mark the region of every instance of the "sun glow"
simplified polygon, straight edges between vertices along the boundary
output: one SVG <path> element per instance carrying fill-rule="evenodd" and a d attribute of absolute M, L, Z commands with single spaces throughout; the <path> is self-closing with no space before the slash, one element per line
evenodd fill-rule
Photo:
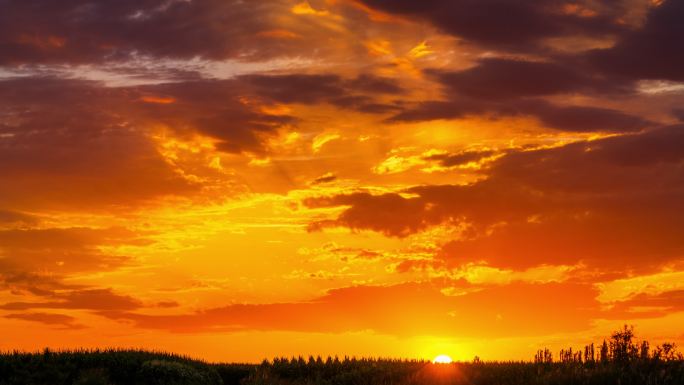
<path fill-rule="evenodd" d="M 440 364 L 448 364 L 453 362 L 453 361 L 450 356 L 444 355 L 439 355 L 433 359 L 433 363 Z"/>

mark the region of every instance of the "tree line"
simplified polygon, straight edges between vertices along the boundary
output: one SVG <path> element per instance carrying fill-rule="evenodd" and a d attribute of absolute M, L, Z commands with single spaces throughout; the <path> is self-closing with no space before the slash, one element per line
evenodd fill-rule
<path fill-rule="evenodd" d="M 549 349 L 538 350 L 533 361 L 513 361 L 503 362 L 474 360 L 449 364 L 435 364 L 426 360 L 342 357 L 284 357 L 265 360 L 260 364 L 210 363 L 184 356 L 160 352 L 136 350 L 83 350 L 54 352 L 48 349 L 35 353 L 13 351 L 0 354 L 0 385 L 552 385 L 684 385 L 684 358 L 673 343 L 665 343 L 653 347 L 646 341 L 636 341 L 633 327 L 626 326 L 613 333 L 601 343 L 588 345 L 580 349 L 562 349 L 556 358 Z"/>
<path fill-rule="evenodd" d="M 558 355 L 558 363 L 585 363 L 589 364 L 602 363 L 626 363 L 636 361 L 646 361 L 650 360 L 665 361 L 684 360 L 684 355 L 678 351 L 675 343 L 667 342 L 656 346 L 652 350 L 650 344 L 646 339 L 637 343 L 634 332 L 634 327 L 630 325 L 624 325 L 622 329 L 613 332 L 608 340 L 604 339 L 598 347 L 593 343 L 575 351 L 571 348 L 561 349 Z M 539 349 L 534 357 L 534 362 L 538 364 L 554 362 L 553 353 L 548 349 Z"/>

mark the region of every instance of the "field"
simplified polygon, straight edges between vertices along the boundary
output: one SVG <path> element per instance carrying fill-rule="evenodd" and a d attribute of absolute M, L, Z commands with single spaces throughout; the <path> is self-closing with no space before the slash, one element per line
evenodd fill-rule
<path fill-rule="evenodd" d="M 209 363 L 182 356 L 158 352 L 130 350 L 110 350 L 53 352 L 48 350 L 38 353 L 7 352 L 0 356 L 0 385 L 253 385 L 277 384 L 282 385 L 316 384 L 331 385 L 417 385 L 438 384 L 499 385 L 566 384 L 654 384 L 684 384 L 684 360 L 673 344 L 663 344 L 651 350 L 647 342 L 633 343 L 633 333 L 629 327 L 616 332 L 595 351 L 592 344 L 581 350 L 563 349 L 556 360 L 548 350 L 538 351 L 532 362 L 483 362 L 476 358 L 473 362 L 459 362 L 448 364 L 436 364 L 429 361 L 355 358 L 317 357 L 278 358 L 258 364 L 237 364 Z"/>

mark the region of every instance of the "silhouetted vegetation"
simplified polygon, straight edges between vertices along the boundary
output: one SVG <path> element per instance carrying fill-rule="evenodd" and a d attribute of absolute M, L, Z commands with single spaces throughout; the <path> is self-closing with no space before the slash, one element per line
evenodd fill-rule
<path fill-rule="evenodd" d="M 625 326 L 600 343 L 593 343 L 579 349 L 561 349 L 556 356 L 548 349 L 538 350 L 532 362 L 484 362 L 477 357 L 471 362 L 460 362 L 449 364 L 436 364 L 422 360 L 370 359 L 366 358 L 310 357 L 278 358 L 258 364 L 213 364 L 167 353 L 125 350 L 86 351 L 29 353 L 11 352 L 0 355 L 0 385 L 213 385 L 387 385 L 391 384 L 404 385 L 453 384 L 483 385 L 586 384 L 655 385 L 684 384 L 684 358 L 673 343 L 664 343 L 652 348 L 647 341 L 636 341 L 633 328 Z"/>
<path fill-rule="evenodd" d="M 0 385 L 139 385 L 183 385 L 187 384 L 200 385 L 238 384 L 240 379 L 245 377 L 248 373 L 244 371 L 244 365 L 224 365 L 220 367 L 186 357 L 166 353 L 130 350 L 90 350 L 54 352 L 47 349 L 40 353 L 31 353 L 13 352 L 5 353 L 0 356 Z M 221 376 L 226 375 L 226 382 Z M 238 380 L 233 379 L 239 375 Z"/>

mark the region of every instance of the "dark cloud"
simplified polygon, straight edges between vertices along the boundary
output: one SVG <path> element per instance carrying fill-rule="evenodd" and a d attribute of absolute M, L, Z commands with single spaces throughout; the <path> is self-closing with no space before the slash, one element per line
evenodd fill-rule
<path fill-rule="evenodd" d="M 163 122 L 169 126 L 201 133 L 219 140 L 218 150 L 235 153 L 246 152 L 263 153 L 268 151 L 264 146 L 264 139 L 281 129 L 297 123 L 297 119 L 289 115 L 275 115 L 263 112 L 260 107 L 275 104 L 303 104 L 312 105 L 327 103 L 343 108 L 361 110 L 367 112 L 380 105 L 375 101 L 375 97 L 386 94 L 402 93 L 403 89 L 390 79 L 366 75 L 348 79 L 332 74 L 309 75 L 304 73 L 283 75 L 246 75 L 230 80 L 209 80 L 189 82 L 180 82 L 136 88 L 141 92 L 170 98 L 175 102 L 167 104 L 138 103 L 143 118 L 156 122 Z"/>
<path fill-rule="evenodd" d="M 315 178 L 312 182 L 312 184 L 322 184 L 331 182 L 336 180 L 337 176 L 331 173 L 327 173 L 319 177 Z"/>
<path fill-rule="evenodd" d="M 490 109 L 488 105 L 467 99 L 458 99 L 460 100 L 442 101 L 432 101 L 422 102 L 412 106 L 408 106 L 403 110 L 388 119 L 389 123 L 400 122 L 417 122 L 444 119 L 456 119 L 468 116 L 479 115 L 488 113 Z"/>
<path fill-rule="evenodd" d="M 473 99 L 496 100 L 507 100 L 523 97 L 532 97 L 584 91 L 611 91 L 618 87 L 604 78 L 594 76 L 568 64 L 564 65 L 549 61 L 541 62 L 493 58 L 480 61 L 476 66 L 460 71 L 453 72 L 437 71 L 427 72 L 446 88 L 448 95 L 459 95 Z"/>
<path fill-rule="evenodd" d="M 588 265 L 624 271 L 635 267 L 656 269 L 664 264 L 678 260 L 684 251 L 683 235 L 684 201 L 684 126 L 671 126 L 633 135 L 627 135 L 571 144 L 556 148 L 518 151 L 511 151 L 495 161 L 485 171 L 486 179 L 470 185 L 448 186 L 420 186 L 406 190 L 415 197 L 407 197 L 396 194 L 373 195 L 365 193 L 310 199 L 304 202 L 311 207 L 348 206 L 336 219 L 312 223 L 310 229 L 314 230 L 329 226 L 340 226 L 377 231 L 390 236 L 403 237 L 442 223 L 466 224 L 467 228 L 462 237 L 445 245 L 439 256 L 455 266 L 470 262 L 483 261 L 497 266 L 521 268 L 545 264 L 574 264 L 582 260 Z"/>
<path fill-rule="evenodd" d="M 285 103 L 302 103 L 307 104 L 320 103 L 344 92 L 340 77 L 336 75 L 314 75 L 292 74 L 290 75 L 247 75 L 240 77 L 246 82 L 255 87 L 259 94 L 270 98 L 278 102 Z"/>
<path fill-rule="evenodd" d="M 631 115 L 621 111 L 606 108 L 586 106 L 559 106 L 541 101 L 530 101 L 532 102 L 521 103 L 520 112 L 524 114 L 529 114 L 538 118 L 544 126 L 567 132 L 629 132 L 638 131 L 655 124 L 644 118 L 635 115 Z"/>
<path fill-rule="evenodd" d="M 0 15 L 0 64 L 47 63 L 89 63 L 129 59 L 139 56 L 152 56 L 158 58 L 179 58 L 190 59 L 196 57 L 215 59 L 280 56 L 288 52 L 288 47 L 297 41 L 270 38 L 259 33 L 277 28 L 276 15 L 288 13 L 289 2 L 275 0 L 266 2 L 252 3 L 235 0 L 205 0 L 201 1 L 163 0 L 107 0 L 101 1 L 79 0 L 68 0 L 57 2 L 46 0 L 3 0 L 0 4 L 4 10 Z M 306 49 L 301 43 L 297 48 Z"/>
<path fill-rule="evenodd" d="M 114 245 L 123 243 L 134 244 L 139 242 L 126 231 L 120 229 L 108 230 L 76 229 L 52 229 L 48 230 L 20 230 L 0 232 L 0 290 L 29 301 L 6 302 L 0 305 L 0 310 L 13 311 L 25 311 L 35 309 L 106 310 L 134 310 L 143 306 L 140 301 L 132 297 L 115 293 L 110 289 L 104 289 L 65 283 L 63 278 L 74 273 L 86 271 L 108 271 L 120 266 L 127 261 L 124 257 L 106 255 L 96 247 L 105 244 Z M 9 315 L 7 317 L 51 324 L 58 324 L 69 327 L 79 327 L 70 316 L 55 315 L 43 313 L 24 312 Z"/>
<path fill-rule="evenodd" d="M 677 108 L 672 111 L 673 114 L 679 121 L 684 122 L 684 108 Z"/>
<path fill-rule="evenodd" d="M 266 150 L 263 142 L 269 135 L 273 135 L 281 128 L 296 121 L 292 116 L 267 114 L 261 111 L 259 100 L 248 100 L 250 96 L 259 97 L 258 91 L 250 90 L 244 80 L 206 80 L 187 82 L 181 82 L 141 87 L 131 90 L 135 96 L 136 91 L 142 94 L 133 107 L 142 122 L 165 124 L 180 133 L 200 133 L 218 140 L 218 149 L 225 152 L 235 153 L 248 152 L 262 153 Z M 151 101 L 156 97 L 167 98 L 171 103 L 145 103 L 145 95 L 153 95 Z"/>
<path fill-rule="evenodd" d="M 468 164 L 471 162 L 477 162 L 483 159 L 497 154 L 497 152 L 492 150 L 486 150 L 480 151 L 470 150 L 468 151 L 464 151 L 452 154 L 438 154 L 429 156 L 425 158 L 426 160 L 437 161 L 444 167 L 450 167 Z"/>
<path fill-rule="evenodd" d="M 156 143 L 150 138 L 160 126 L 183 138 L 199 134 L 213 138 L 218 151 L 233 153 L 268 153 L 265 143 L 272 136 L 296 123 L 297 119 L 291 115 L 269 113 L 263 108 L 276 103 L 334 104 L 340 107 L 370 111 L 383 106 L 375 101 L 375 96 L 402 91 L 392 80 L 366 75 L 348 79 L 332 75 L 252 75 L 228 80 L 198 80 L 146 86 L 110 88 L 96 82 L 50 78 L 17 78 L 0 81 L 0 182 L 4 187 L 0 192 L 0 197 L 6 205 L 33 209 L 46 205 L 80 206 L 133 205 L 164 195 L 186 195 L 201 187 L 183 177 L 160 153 Z"/>
<path fill-rule="evenodd" d="M 4 230 L 0 231 L 0 272 L 43 272 L 66 273 L 109 270 L 128 264 L 129 258 L 125 256 L 104 254 L 99 247 L 103 245 L 142 245 L 150 243 L 146 239 L 131 231 L 122 228 L 100 229 L 78 228 L 65 228 L 63 229 L 24 229 Z"/>
<path fill-rule="evenodd" d="M 9 210 L 4 210 L 0 209 L 0 226 L 7 225 L 15 225 L 28 226 L 37 224 L 39 222 L 39 218 L 35 216 L 15 211 Z"/>
<path fill-rule="evenodd" d="M 453 119 L 471 116 L 485 115 L 496 118 L 518 116 L 535 116 L 546 127 L 569 132 L 624 132 L 637 131 L 653 124 L 646 119 L 617 110 L 593 106 L 572 106 L 553 104 L 543 98 L 561 94 L 578 94 L 599 95 L 606 94 L 627 95 L 633 92 L 631 83 L 594 75 L 569 65 L 561 65 L 554 62 L 537 62 L 503 59 L 486 59 L 470 69 L 455 72 L 427 71 L 444 89 L 444 100 L 423 102 L 413 106 L 403 106 L 399 112 L 389 119 L 390 122 L 409 122 L 439 119 Z"/>
<path fill-rule="evenodd" d="M 174 308 L 180 306 L 178 302 L 174 301 L 161 301 L 154 304 L 155 307 L 164 308 Z"/>
<path fill-rule="evenodd" d="M 47 296 L 52 294 L 58 290 L 71 290 L 85 288 L 81 285 L 67 284 L 52 273 L 41 273 L 21 272 L 13 271 L 9 272 L 5 271 L 0 271 L 0 290 L 7 291 L 15 295 L 25 295 L 29 294 L 37 296 Z"/>
<path fill-rule="evenodd" d="M 684 290 L 676 290 L 672 291 L 668 291 L 656 294 L 640 293 L 633 296 L 625 300 L 619 301 L 613 304 L 610 313 L 609 319 L 623 319 L 654 318 L 663 317 L 678 312 L 684 311 Z"/>
<path fill-rule="evenodd" d="M 304 200 L 304 204 L 311 208 L 342 206 L 351 206 L 333 221 L 320 221 L 309 224 L 309 231 L 315 231 L 326 227 L 340 225 L 355 229 L 369 229 L 393 236 L 405 236 L 420 231 L 431 225 L 424 202 L 413 199 L 406 199 L 396 194 L 372 195 L 368 193 L 356 193 L 348 195 L 340 195 L 331 197 L 309 198 Z M 440 223 L 443 219 L 441 213 L 433 213 L 438 219 L 432 219 Z"/>
<path fill-rule="evenodd" d="M 570 283 L 531 284 L 515 283 L 510 285 L 489 287 L 460 296 L 447 296 L 440 291 L 441 286 L 424 283 L 409 283 L 393 286 L 357 286 L 331 290 L 324 296 L 303 302 L 263 304 L 239 304 L 205 310 L 192 314 L 168 315 L 149 315 L 130 312 L 112 311 L 99 313 L 110 318 L 134 322 L 137 327 L 168 330 L 176 332 L 235 332 L 251 330 L 277 330 L 311 332 L 342 332 L 372 330 L 382 334 L 401 335 L 456 335 L 500 337 L 514 335 L 536 335 L 550 332 L 580 330 L 588 325 L 592 315 L 599 311 L 596 299 L 597 291 L 589 285 Z M 537 320 L 528 316 L 541 306 L 546 306 L 550 296 L 564 302 L 562 309 Z M 462 282 L 452 282 L 458 286 L 468 285 Z M 413 316 L 405 312 L 411 308 Z M 506 328 L 498 327 L 504 321 Z"/>
<path fill-rule="evenodd" d="M 133 310 L 141 308 L 143 305 L 140 301 L 130 296 L 117 294 L 110 289 L 83 289 L 81 290 L 74 290 L 64 293 L 54 293 L 46 297 L 49 301 L 39 302 L 11 302 L 0 305 L 0 309 L 14 311 L 20 310 L 41 309 L 72 309 L 102 311 L 107 310 Z"/>
<path fill-rule="evenodd" d="M 394 14 L 405 16 L 412 19 L 417 18 L 428 21 L 445 32 L 479 45 L 496 48 L 528 51 L 539 49 L 540 44 L 545 38 L 566 36 L 615 34 L 624 30 L 615 14 L 621 8 L 613 6 L 609 8 L 603 7 L 599 1 L 596 8 L 585 2 L 576 2 L 575 6 L 586 7 L 585 14 L 569 12 L 564 7 L 572 4 L 564 1 L 550 0 L 527 2 L 512 0 L 434 0 L 417 2 L 410 0 L 362 0 L 363 3 L 375 9 Z"/>
<path fill-rule="evenodd" d="M 353 79 L 345 81 L 346 88 L 372 94 L 387 94 L 398 95 L 404 93 L 405 91 L 402 87 L 398 85 L 395 79 L 388 78 L 365 74 L 363 74 Z"/>
<path fill-rule="evenodd" d="M 565 106 L 552 104 L 539 99 L 496 103 L 487 101 L 481 102 L 468 99 L 455 98 L 454 101 L 445 102 L 437 101 L 421 103 L 412 108 L 410 107 L 390 118 L 388 122 L 416 122 L 443 119 L 454 119 L 484 115 L 493 118 L 498 118 L 522 116 L 531 116 L 537 118 L 543 126 L 560 131 L 571 132 L 631 132 L 640 130 L 654 125 L 654 123 L 644 118 L 617 110 L 606 108 L 586 106 Z"/>
<path fill-rule="evenodd" d="M 288 75 L 247 75 L 239 78 L 252 86 L 257 95 L 279 103 L 297 103 L 308 104 L 329 103 L 339 107 L 358 110 L 363 112 L 376 113 L 382 113 L 393 110 L 395 106 L 376 103 L 374 96 L 385 95 L 401 95 L 406 91 L 393 79 L 364 74 L 352 79 L 345 79 L 333 74 L 318 75 L 290 74 Z"/>
<path fill-rule="evenodd" d="M 104 88 L 87 81 L 22 78 L 0 82 L 0 148 L 0 199 L 14 207 L 26 206 L 33 209 L 46 205 L 70 205 L 85 206 L 109 204 L 133 204 L 138 201 L 161 195 L 189 192 L 193 187 L 173 171 L 160 155 L 143 130 L 134 123 L 132 112 L 127 106 L 125 90 Z"/>
<path fill-rule="evenodd" d="M 684 52 L 681 48 L 681 42 L 684 38 L 684 24 L 682 20 L 684 16 L 684 3 L 679 0 L 665 0 L 660 5 L 651 8 L 644 24 L 641 28 L 624 34 L 613 47 L 594 51 L 588 54 L 590 61 L 599 69 L 605 73 L 620 75 L 628 79 L 660 79 L 676 81 L 684 81 Z"/>
<path fill-rule="evenodd" d="M 77 324 L 75 318 L 64 314 L 48 313 L 18 313 L 16 314 L 9 314 L 4 316 L 5 318 L 22 320 L 27 321 L 40 323 L 51 326 L 60 326 L 69 329 L 82 329 L 84 326 Z"/>

